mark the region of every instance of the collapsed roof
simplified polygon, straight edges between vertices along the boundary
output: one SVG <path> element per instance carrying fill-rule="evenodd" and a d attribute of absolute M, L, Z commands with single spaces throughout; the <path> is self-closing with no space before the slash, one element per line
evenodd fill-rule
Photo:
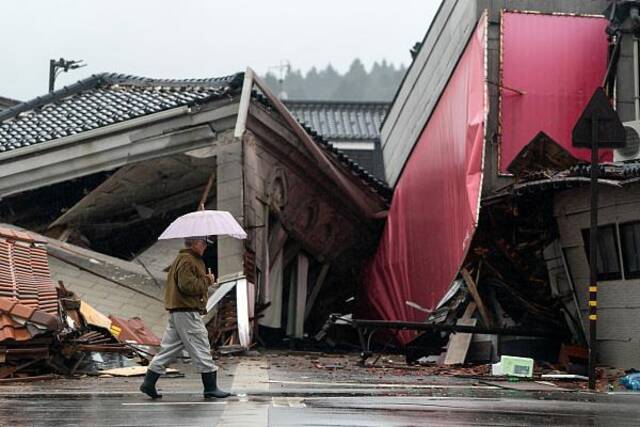
<path fill-rule="evenodd" d="M 73 84 L 0 112 L 0 166 L 25 161 L 20 167 L 9 167 L 0 172 L 0 197 L 103 171 L 108 171 L 134 162 L 187 151 L 207 146 L 217 133 L 234 127 L 245 73 L 237 73 L 229 76 L 199 79 L 157 79 L 113 73 L 97 74 Z M 361 180 L 363 184 L 388 197 L 388 187 L 343 153 L 327 144 L 328 137 L 313 134 L 314 139 L 325 151 Z M 342 116 L 343 123 L 353 123 L 348 131 L 326 134 L 330 136 L 348 134 L 359 138 L 376 134 L 378 125 L 384 112 L 384 106 L 372 103 L 373 110 L 363 116 Z M 144 130 L 154 124 L 172 119 L 177 122 L 170 131 Z M 354 109 L 345 102 L 341 110 Z M 134 129 L 141 130 L 133 134 L 123 134 Z M 86 146 L 81 149 L 76 146 L 81 142 Z M 253 91 L 252 97 L 262 97 Z M 181 120 L 186 116 L 190 116 L 190 120 Z M 216 113 L 210 111 L 219 108 Z"/>

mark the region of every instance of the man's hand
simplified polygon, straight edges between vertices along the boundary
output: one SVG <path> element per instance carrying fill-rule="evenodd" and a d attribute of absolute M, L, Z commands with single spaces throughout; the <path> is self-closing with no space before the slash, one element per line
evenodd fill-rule
<path fill-rule="evenodd" d="M 215 275 L 211 273 L 207 273 L 206 276 L 209 282 L 209 286 L 213 286 L 215 283 Z"/>

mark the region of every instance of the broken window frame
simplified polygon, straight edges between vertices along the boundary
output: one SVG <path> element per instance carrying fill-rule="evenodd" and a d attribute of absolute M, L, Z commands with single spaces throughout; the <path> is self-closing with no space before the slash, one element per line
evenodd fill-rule
<path fill-rule="evenodd" d="M 602 225 L 598 227 L 598 253 L 597 251 L 598 268 L 597 281 L 609 281 L 624 280 L 623 271 L 624 270 L 620 252 L 620 241 L 617 224 L 613 223 L 611 224 Z M 610 235 L 614 239 L 613 246 L 615 249 L 615 257 L 608 260 L 615 263 L 609 271 L 601 272 L 601 267 L 604 261 L 602 254 L 612 252 L 609 250 L 603 250 L 606 243 L 603 239 L 607 239 Z M 589 265 L 589 254 L 590 248 L 589 241 L 590 229 L 582 229 L 582 234 L 584 245 L 586 260 Z"/>
<path fill-rule="evenodd" d="M 626 279 L 636 279 L 640 278 L 640 221 L 630 221 L 619 224 L 619 230 L 621 251 L 623 263 L 623 270 Z M 625 242 L 626 240 L 622 237 L 629 235 L 625 231 L 631 229 L 635 229 L 635 234 L 636 238 L 632 240 L 635 247 L 635 254 L 631 254 L 629 248 L 626 247 Z M 635 259 L 636 268 L 632 271 L 630 266 L 634 263 L 631 260 L 630 255 Z M 631 235 L 633 239 L 633 233 L 634 234 L 632 230 Z"/>

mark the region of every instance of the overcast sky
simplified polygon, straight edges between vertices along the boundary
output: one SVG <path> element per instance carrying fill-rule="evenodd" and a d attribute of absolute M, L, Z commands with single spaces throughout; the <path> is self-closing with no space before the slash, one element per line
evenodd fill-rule
<path fill-rule="evenodd" d="M 71 83 L 92 74 L 106 71 L 165 78 L 213 77 L 242 71 L 249 65 L 261 74 L 284 61 L 289 61 L 293 67 L 306 71 L 314 65 L 322 68 L 330 63 L 343 73 L 355 57 L 360 57 L 368 69 L 374 61 L 385 59 L 398 65 L 410 63 L 409 48 L 423 38 L 441 0 L 328 0 L 316 1 L 294 0 L 173 0 L 109 0 L 12 0 L 3 2 L 0 35 L 4 41 L 0 46 L 0 96 L 26 100 L 47 92 L 49 58 L 84 59 L 89 66 L 60 76 L 56 87 Z"/>

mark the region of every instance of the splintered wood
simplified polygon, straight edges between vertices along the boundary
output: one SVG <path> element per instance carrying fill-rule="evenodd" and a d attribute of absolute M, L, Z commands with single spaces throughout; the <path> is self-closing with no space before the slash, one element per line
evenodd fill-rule
<path fill-rule="evenodd" d="M 444 364 L 449 365 L 464 364 L 473 334 L 469 333 L 453 333 L 450 337 Z M 467 307 L 463 316 L 457 321 L 457 325 L 466 326 L 476 326 L 477 320 L 472 317 L 476 309 L 476 304 L 472 301 Z"/>
<path fill-rule="evenodd" d="M 465 268 L 461 268 L 461 274 L 469 290 L 474 301 L 478 308 L 480 315 L 485 326 L 489 328 L 492 326 L 492 322 L 490 313 L 479 294 L 476 283 L 471 276 L 470 272 Z"/>

